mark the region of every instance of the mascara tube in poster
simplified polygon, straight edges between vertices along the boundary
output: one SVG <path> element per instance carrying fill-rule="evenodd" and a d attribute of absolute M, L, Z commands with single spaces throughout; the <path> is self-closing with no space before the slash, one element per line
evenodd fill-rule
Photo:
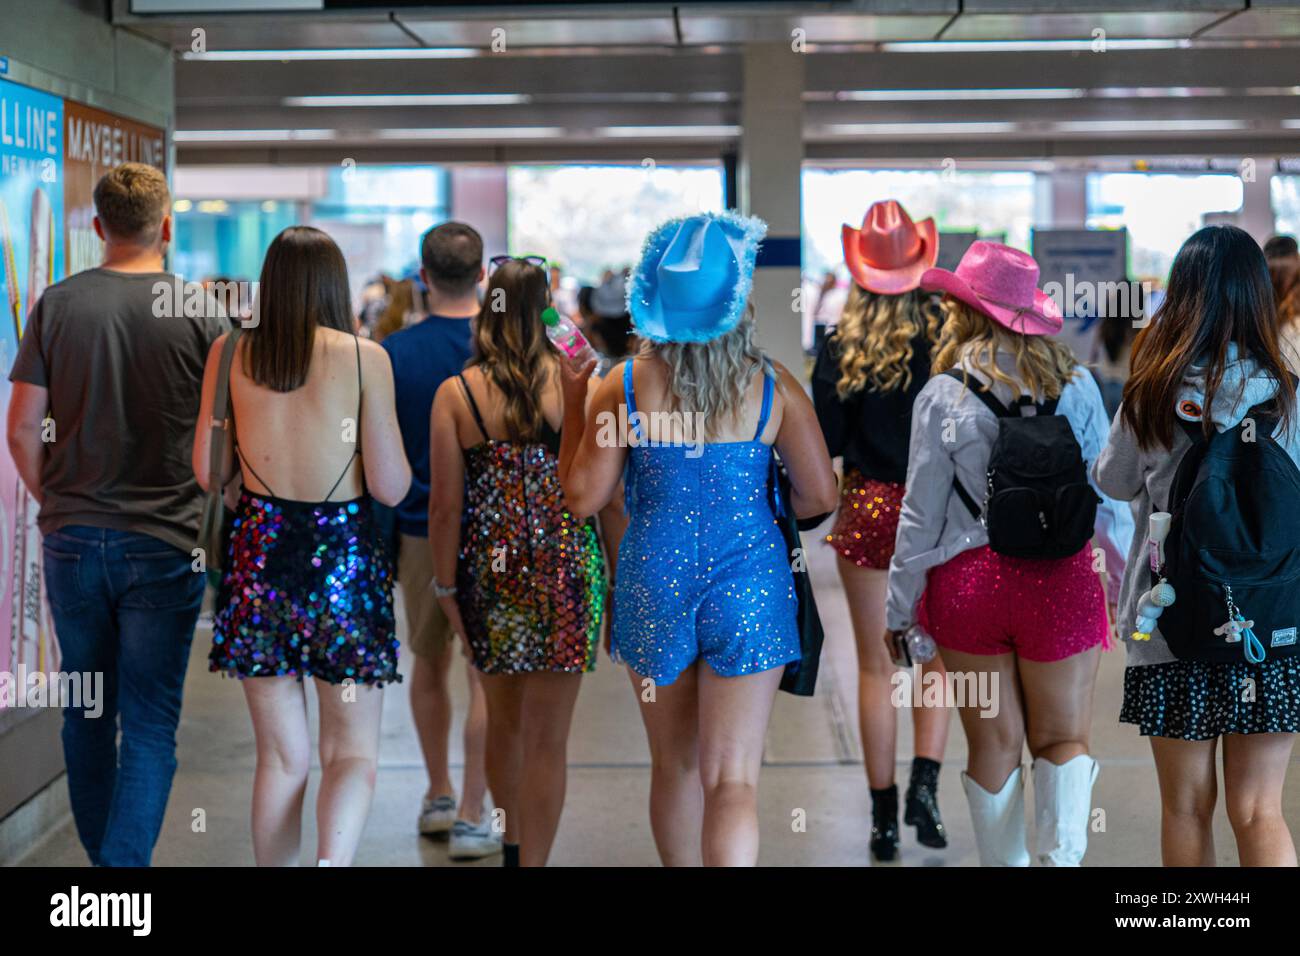
<path fill-rule="evenodd" d="M 53 240 L 53 209 L 44 189 L 36 188 L 32 196 L 29 241 L 29 266 L 27 290 L 28 308 L 34 305 L 52 281 L 54 245 Z M 25 314 L 22 318 L 25 324 Z"/>
<path fill-rule="evenodd" d="M 25 486 L 20 483 L 15 520 L 15 559 L 21 579 L 13 600 L 21 603 L 21 629 L 14 632 L 15 651 L 19 662 L 43 670 L 47 659 L 44 589 L 39 531 L 36 522 L 37 510 Z M 30 211 L 27 310 L 32 307 L 50 284 L 53 268 L 53 210 L 45 191 L 38 187 L 33 190 Z M 20 339 L 27 316 L 24 312 L 19 315 L 18 335 Z"/>
<path fill-rule="evenodd" d="M 0 259 L 4 274 L 8 308 L 14 323 L 16 337 L 21 336 L 22 318 L 22 304 L 19 289 L 15 251 L 6 206 L 0 198 Z"/>

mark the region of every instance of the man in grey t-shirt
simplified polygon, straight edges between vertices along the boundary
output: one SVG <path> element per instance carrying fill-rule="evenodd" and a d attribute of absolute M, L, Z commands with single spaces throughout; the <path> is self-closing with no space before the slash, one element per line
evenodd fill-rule
<path fill-rule="evenodd" d="M 65 672 L 102 680 L 101 712 L 66 706 L 62 736 L 72 808 L 80 839 L 94 865 L 148 865 L 159 832 L 176 764 L 175 739 L 189 649 L 204 590 L 204 576 L 192 566 L 202 501 L 189 459 L 205 363 L 211 343 L 227 328 L 218 308 L 201 299 L 188 315 L 178 279 L 162 270 L 164 250 L 171 237 L 170 194 L 161 171 L 129 162 L 109 171 L 95 188 L 95 230 L 105 242 L 103 266 L 67 278 L 46 290 L 31 312 L 10 377 L 13 387 L 8 416 L 8 445 L 22 480 L 40 507 L 38 522 L 43 536 L 45 581 Z"/>

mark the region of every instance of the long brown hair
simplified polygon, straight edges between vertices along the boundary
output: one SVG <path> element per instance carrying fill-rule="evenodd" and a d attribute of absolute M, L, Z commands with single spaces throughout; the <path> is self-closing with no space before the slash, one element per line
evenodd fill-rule
<path fill-rule="evenodd" d="M 479 366 L 488 381 L 501 391 L 505 402 L 503 416 L 505 428 L 511 440 L 531 440 L 539 437 L 543 421 L 541 396 L 558 366 L 551 360 L 553 353 L 541 320 L 541 313 L 549 304 L 549 281 L 542 268 L 522 260 L 512 259 L 502 264 L 491 276 L 486 294 L 473 328 L 473 355 L 467 367 Z"/>
<path fill-rule="evenodd" d="M 326 233 L 313 227 L 295 226 L 283 230 L 271 243 L 264 259 L 253 312 L 257 323 L 244 331 L 243 366 L 246 375 L 259 385 L 280 392 L 292 391 L 305 383 L 309 370 L 317 326 L 354 334 L 346 264 L 339 248 Z"/>
<path fill-rule="evenodd" d="M 1279 331 L 1300 321 L 1300 257 L 1289 257 L 1270 261 L 1268 266 L 1277 313 Z"/>
<path fill-rule="evenodd" d="M 898 295 L 879 294 L 863 289 L 854 282 L 835 332 L 840 355 L 836 392 L 842 400 L 863 389 L 885 393 L 911 385 L 910 364 L 914 356 L 913 341 L 924 332 L 932 349 L 939 339 L 939 315 L 930 302 L 930 294 L 915 290 Z"/>
<path fill-rule="evenodd" d="M 964 358 L 966 364 L 984 374 L 989 380 L 1004 383 L 1018 395 L 1026 388 L 1037 402 L 1059 397 L 1064 387 L 1076 374 L 1076 359 L 1069 347 L 1060 341 L 1044 336 L 1029 336 L 1009 330 L 954 297 L 945 296 L 940 304 L 946 316 L 932 363 L 932 376 L 959 366 Z M 1010 375 L 999 367 L 995 357 L 1000 351 L 1014 356 L 1015 376 Z"/>
<path fill-rule="evenodd" d="M 1123 389 L 1122 416 L 1142 448 L 1172 447 L 1175 424 L 1175 405 L 1185 372 L 1196 361 L 1207 363 L 1202 427 L 1208 438 L 1214 432 L 1211 410 L 1228 362 L 1229 345 L 1236 343 L 1238 357 L 1250 357 L 1279 384 L 1275 402 L 1282 421 L 1289 426 L 1296 398 L 1279 349 L 1277 321 L 1267 265 L 1261 250 L 1249 234 L 1231 225 L 1212 225 L 1195 232 L 1181 247 L 1171 268 L 1165 298 L 1148 325 L 1135 338 L 1131 362 L 1131 374 Z"/>

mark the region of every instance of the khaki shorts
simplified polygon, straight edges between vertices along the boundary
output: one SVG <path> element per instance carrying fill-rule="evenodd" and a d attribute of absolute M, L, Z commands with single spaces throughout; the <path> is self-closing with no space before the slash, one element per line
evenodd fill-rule
<path fill-rule="evenodd" d="M 400 546 L 398 566 L 398 583 L 401 588 L 407 623 L 407 645 L 413 654 L 425 658 L 436 657 L 445 652 L 453 636 L 448 619 L 441 608 L 431 586 L 433 575 L 432 558 L 428 539 L 404 534 L 400 535 Z"/>

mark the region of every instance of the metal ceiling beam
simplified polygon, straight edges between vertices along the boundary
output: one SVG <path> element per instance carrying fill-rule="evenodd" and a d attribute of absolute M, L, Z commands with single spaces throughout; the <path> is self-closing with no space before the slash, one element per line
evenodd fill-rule
<path fill-rule="evenodd" d="M 851 43 L 930 40 L 942 35 L 947 41 L 1041 39 L 1090 39 L 1098 28 L 1110 39 L 1151 38 L 1230 40 L 1300 35 L 1300 10 L 1286 0 L 1181 0 L 1175 5 L 1139 0 L 922 0 L 845 0 L 817 3 L 676 4 L 530 5 L 406 8 L 395 11 L 344 11 L 143 16 L 129 13 L 129 0 L 112 0 L 112 22 L 184 51 L 191 48 L 194 28 L 201 27 L 210 50 L 355 47 L 488 47 L 498 26 L 512 47 L 605 45 L 664 46 L 766 42 L 788 38 L 797 26 L 809 43 Z"/>
<path fill-rule="evenodd" d="M 183 129 L 198 130 L 231 129 L 310 129 L 323 128 L 362 131 L 379 129 L 554 126 L 580 128 L 611 126 L 683 126 L 735 124 L 739 111 L 736 105 L 674 103 L 670 104 L 647 104 L 527 105 L 346 108 L 296 108 L 226 105 L 185 108 Z"/>
<path fill-rule="evenodd" d="M 886 161 L 893 165 L 939 166 L 945 158 L 1012 162 L 1061 159 L 1168 157 L 1224 158 L 1288 156 L 1300 152 L 1300 132 L 1293 136 L 1250 136 L 1233 139 L 1122 137 L 1094 137 L 1076 140 L 1003 140 L 919 142 L 891 140 L 808 143 L 805 147 L 806 162 L 849 163 L 856 161 Z M 655 144 L 651 153 L 640 143 L 551 144 L 387 146 L 357 145 L 344 149 L 317 146 L 283 149 L 245 146 L 231 150 L 179 144 L 177 161 L 184 165 L 334 165 L 348 157 L 360 164 L 380 163 L 467 164 L 640 162 L 649 154 L 659 162 L 721 162 L 721 156 L 735 145 L 729 140 Z"/>
<path fill-rule="evenodd" d="M 1282 86 L 1300 85 L 1300 47 L 1288 46 L 1245 50 L 1220 48 L 1093 52 L 1019 52 L 873 53 L 819 53 L 808 58 L 805 85 L 808 90 L 998 88 L 1050 87 L 1081 88 L 1113 87 Z"/>
<path fill-rule="evenodd" d="M 256 63 L 181 61 L 176 68 L 176 92 L 179 109 L 207 103 L 274 104 L 286 97 L 324 94 L 513 93 L 543 92 L 555 96 L 591 94 L 724 92 L 740 94 L 740 56 L 685 52 L 663 53 L 621 57 L 593 57 L 564 61 L 547 58 L 492 58 L 449 60 Z M 805 86 L 812 92 L 882 89 L 929 89 L 1155 87 L 1263 87 L 1300 86 L 1300 47 L 1268 47 L 1248 51 L 1215 49 L 1130 51 L 1103 53 L 809 53 Z"/>
<path fill-rule="evenodd" d="M 348 108 L 295 108 L 229 105 L 184 108 L 184 130 L 335 129 L 361 138 L 375 130 L 504 127 L 559 127 L 577 131 L 609 126 L 628 127 L 707 126 L 736 124 L 739 120 L 739 103 L 684 103 L 586 104 L 579 106 L 561 103 L 478 106 Z M 1123 98 L 1060 100 L 880 102 L 815 102 L 805 104 L 806 125 L 811 129 L 832 124 L 873 123 L 983 123 L 987 122 L 1050 123 L 1062 121 L 1131 122 L 1242 120 L 1270 127 L 1282 120 L 1300 120 L 1300 96 L 1214 96 L 1204 97 Z"/>

